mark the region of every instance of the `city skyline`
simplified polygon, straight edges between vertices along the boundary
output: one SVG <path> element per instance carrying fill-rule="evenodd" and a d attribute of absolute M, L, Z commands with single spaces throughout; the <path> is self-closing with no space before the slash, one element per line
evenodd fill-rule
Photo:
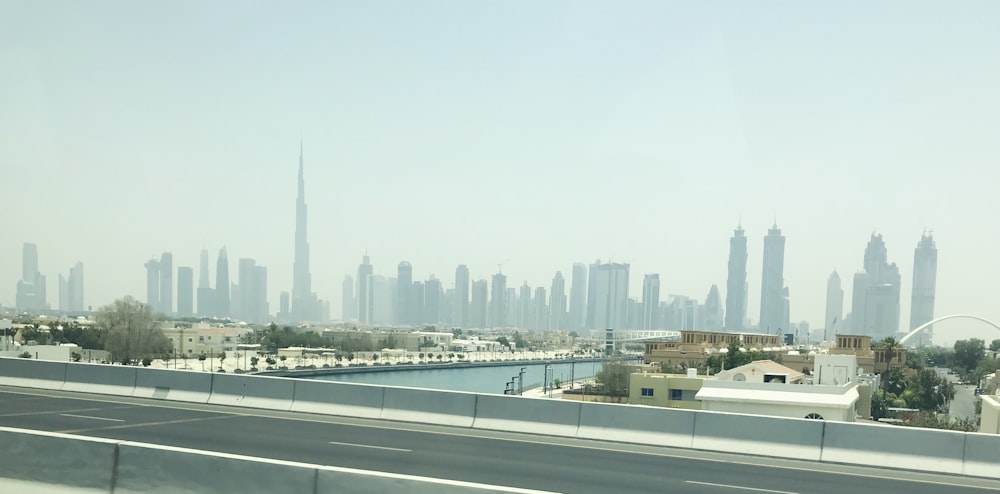
<path fill-rule="evenodd" d="M 12 203 L 31 205 L 1 219 L 0 303 L 14 306 L 23 241 L 39 245 L 39 272 L 48 278 L 48 304 L 55 304 L 57 274 L 79 261 L 87 267 L 85 305 L 96 308 L 126 294 L 144 299 L 143 263 L 161 252 L 173 252 L 173 266 L 197 266 L 201 249 L 227 246 L 234 259 L 252 258 L 268 268 L 268 299 L 272 305 L 293 288 L 295 149 L 304 139 L 308 153 L 309 244 L 312 292 L 339 305 L 343 276 L 355 275 L 359 256 L 367 249 L 379 277 L 391 277 L 398 261 L 410 261 L 415 281 L 435 275 L 447 289 L 457 264 L 468 265 L 471 279 L 490 279 L 501 263 L 509 287 L 549 287 L 556 270 L 567 274 L 572 309 L 573 264 L 597 259 L 630 264 L 629 294 L 641 294 L 644 274 L 659 273 L 662 294 L 683 294 L 701 301 L 713 283 L 726 301 L 728 235 L 741 218 L 749 240 L 746 314 L 760 313 L 761 239 L 775 215 L 788 239 L 783 278 L 791 291 L 790 320 L 822 324 L 828 275 L 837 269 L 849 293 L 862 248 L 873 230 L 885 236 L 901 276 L 901 328 L 910 321 L 913 264 L 909 251 L 924 230 L 934 228 L 942 254 L 937 267 L 935 314 L 972 313 L 1000 321 L 993 299 L 1000 268 L 990 261 L 1000 226 L 980 220 L 999 176 L 996 147 L 999 72 L 992 63 L 1000 45 L 992 33 L 1000 6 L 979 4 L 960 10 L 930 3 L 912 9 L 787 4 L 764 10 L 748 5 L 724 10 L 706 4 L 636 3 L 631 9 L 609 10 L 590 5 L 483 6 L 479 5 L 400 6 L 401 15 L 388 18 L 367 5 L 263 6 L 240 24 L 223 22 L 232 12 L 215 5 L 143 6 L 112 2 L 95 6 L 30 4 L 0 7 L 8 49 L 0 54 L 0 72 L 11 89 L 0 96 L 0 160 Z M 285 18 L 289 35 L 270 36 L 273 17 Z M 59 26 L 72 26 L 75 44 L 66 45 Z M 936 333 L 963 326 L 949 322 Z"/>

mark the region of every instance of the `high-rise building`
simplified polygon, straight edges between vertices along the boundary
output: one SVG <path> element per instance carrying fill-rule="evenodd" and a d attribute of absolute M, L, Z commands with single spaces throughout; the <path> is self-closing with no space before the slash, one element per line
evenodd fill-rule
<path fill-rule="evenodd" d="M 537 287 L 531 302 L 532 308 L 532 319 L 529 324 L 529 328 L 538 331 L 543 331 L 548 329 L 548 310 L 546 290 L 544 287 Z"/>
<path fill-rule="evenodd" d="M 193 310 L 194 298 L 193 292 L 194 288 L 193 281 L 193 268 L 185 266 L 179 266 L 177 269 L 177 315 L 180 317 L 190 317 L 194 314 Z"/>
<path fill-rule="evenodd" d="M 569 313 L 569 321 L 568 326 L 570 329 L 578 331 L 583 329 L 586 321 L 587 309 L 586 310 L 587 296 L 587 267 L 582 263 L 573 263 L 572 276 L 570 292 Z"/>
<path fill-rule="evenodd" d="M 901 276 L 895 263 L 889 264 L 887 260 L 887 248 L 881 235 L 873 234 L 866 248 L 864 260 L 864 272 L 855 275 L 852 314 L 852 331 L 859 334 L 870 336 L 876 341 L 896 334 L 899 329 Z"/>
<path fill-rule="evenodd" d="M 84 301 L 84 268 L 82 262 L 78 262 L 70 270 L 68 281 L 68 288 L 69 310 L 74 312 L 83 311 L 85 306 Z"/>
<path fill-rule="evenodd" d="M 785 236 L 781 235 L 781 231 L 775 224 L 768 230 L 768 234 L 764 237 L 763 264 L 761 278 L 761 296 L 759 328 L 762 333 L 773 334 L 780 331 L 788 331 L 790 322 L 785 317 L 787 302 L 785 295 L 783 272 L 785 243 Z"/>
<path fill-rule="evenodd" d="M 824 340 L 829 341 L 836 336 L 838 330 L 842 325 L 843 314 L 844 292 L 842 288 L 842 282 L 838 273 L 835 270 L 828 279 L 826 296 L 825 331 Z"/>
<path fill-rule="evenodd" d="M 923 234 L 914 253 L 913 283 L 911 303 L 910 328 L 912 330 L 934 319 L 937 261 L 937 250 L 932 234 Z M 927 346 L 932 344 L 933 334 L 933 328 L 929 327 L 914 336 L 918 346 Z"/>
<path fill-rule="evenodd" d="M 469 271 L 467 265 L 461 264 L 456 268 L 452 324 L 463 328 L 469 327 L 470 282 Z"/>
<path fill-rule="evenodd" d="M 160 298 L 159 309 L 163 314 L 173 314 L 173 271 L 172 254 L 168 252 L 164 252 L 161 256 L 159 264 L 159 275 L 160 283 L 159 294 Z"/>
<path fill-rule="evenodd" d="M 661 325 L 659 313 L 660 297 L 660 281 L 659 274 L 652 273 L 644 275 L 643 284 L 642 313 L 641 322 L 639 327 L 644 330 L 649 330 L 660 329 Z"/>
<path fill-rule="evenodd" d="M 550 317 L 548 327 L 553 330 L 563 330 L 567 329 L 567 298 L 565 292 L 565 281 L 561 272 L 557 271 L 553 279 L 549 296 L 549 309 Z"/>
<path fill-rule="evenodd" d="M 228 260 L 226 248 L 222 247 L 218 254 L 216 266 L 216 283 L 214 307 L 215 311 L 215 316 L 222 318 L 227 318 L 231 316 L 231 309 L 230 286 Z"/>
<path fill-rule="evenodd" d="M 717 285 L 713 284 L 711 287 L 704 304 L 705 318 L 705 330 L 710 331 L 721 331 L 724 327 L 724 317 L 721 299 Z"/>
<path fill-rule="evenodd" d="M 490 315 L 489 327 L 494 328 L 501 328 L 508 326 L 507 315 L 507 310 L 509 302 L 507 299 L 506 276 L 501 273 L 496 273 L 492 278 L 491 302 L 490 303 L 491 308 Z"/>
<path fill-rule="evenodd" d="M 145 263 L 147 282 L 147 291 L 146 304 L 155 310 L 159 310 L 160 306 L 160 273 L 159 260 L 152 258 Z"/>
<path fill-rule="evenodd" d="M 410 263 L 406 261 L 401 261 L 397 267 L 397 279 L 395 321 L 396 325 L 405 325 L 418 324 L 413 319 L 415 301 L 412 276 L 412 267 Z"/>
<path fill-rule="evenodd" d="M 61 311 L 69 311 L 69 298 L 68 281 L 61 273 L 58 276 L 58 309 Z"/>
<path fill-rule="evenodd" d="M 592 325 L 587 329 L 595 330 L 618 329 L 626 329 L 629 279 L 629 263 L 596 263 L 596 268 L 592 265 L 591 274 L 591 288 L 594 294 L 593 301 L 594 308 Z"/>
<path fill-rule="evenodd" d="M 519 306 L 517 296 L 517 289 L 513 287 L 508 287 L 505 292 L 505 296 L 501 299 L 500 303 L 504 305 L 506 309 L 504 316 L 505 325 L 510 326 L 515 325 L 519 318 L 520 314 L 518 310 Z"/>
<path fill-rule="evenodd" d="M 342 312 L 341 319 L 344 321 L 356 320 L 356 313 L 358 309 L 358 304 L 354 292 L 354 279 L 349 275 L 345 275 L 342 285 Z"/>
<path fill-rule="evenodd" d="M 207 249 L 203 248 L 200 253 L 199 280 L 197 290 L 197 314 L 202 317 L 208 317 L 216 315 L 215 304 L 216 298 L 215 291 L 211 287 L 210 279 L 209 254 Z"/>
<path fill-rule="evenodd" d="M 363 262 L 358 266 L 357 275 L 357 284 L 358 290 L 356 295 L 357 299 L 357 317 L 360 322 L 364 324 L 371 324 L 374 320 L 374 290 L 372 285 L 373 267 L 370 262 L 367 251 L 363 257 Z"/>
<path fill-rule="evenodd" d="M 471 289 L 469 320 L 468 326 L 472 328 L 486 328 L 488 319 L 487 315 L 489 295 L 489 285 L 486 279 L 472 281 Z"/>
<path fill-rule="evenodd" d="M 291 318 L 297 321 L 318 321 L 323 319 L 324 305 L 312 291 L 310 267 L 310 250 L 307 231 L 308 219 L 308 211 L 305 198 L 304 163 L 302 146 L 300 142 L 300 153 L 298 175 L 298 184 L 296 204 L 296 217 L 295 246 L 293 266 L 293 286 L 291 294 Z"/>
<path fill-rule="evenodd" d="M 198 288 L 211 288 L 210 279 L 210 270 L 209 265 L 210 261 L 208 249 L 203 248 L 200 253 L 199 276 Z M 199 310 L 201 312 L 200 307 Z"/>
<path fill-rule="evenodd" d="M 290 292 L 286 291 L 281 291 L 279 299 L 279 308 L 280 312 L 279 319 L 284 319 L 288 317 L 290 313 Z"/>
<path fill-rule="evenodd" d="M 16 299 L 16 308 L 20 311 L 35 311 L 48 309 L 45 277 L 38 272 L 38 257 L 37 246 L 32 243 L 24 243 L 22 253 L 22 278 L 17 282 Z"/>
<path fill-rule="evenodd" d="M 269 305 L 267 301 L 267 274 L 266 267 L 257 265 L 255 259 L 241 258 L 238 263 L 238 270 L 239 284 L 232 284 L 231 301 L 231 312 L 233 316 L 248 322 L 257 323 L 265 322 L 270 318 L 269 311 Z"/>
<path fill-rule="evenodd" d="M 734 230 L 734 234 L 730 241 L 730 251 L 728 265 L 727 289 L 725 315 L 725 330 L 729 332 L 738 332 L 743 330 L 747 312 L 747 260 L 748 256 L 747 245 L 747 238 L 741 225 Z"/>
<path fill-rule="evenodd" d="M 395 318 L 394 316 L 396 304 L 395 296 L 397 279 L 393 278 L 389 278 L 379 275 L 372 275 L 372 298 L 373 314 L 372 323 L 389 324 L 394 323 Z"/>
<path fill-rule="evenodd" d="M 601 264 L 599 259 L 589 265 L 587 279 L 586 307 L 584 327 L 587 329 L 607 329 L 605 328 L 596 328 L 600 325 L 596 320 L 596 306 L 597 292 L 596 288 L 597 278 L 597 268 Z"/>
<path fill-rule="evenodd" d="M 423 290 L 423 310 L 422 308 L 423 323 L 430 324 L 437 324 L 441 322 L 441 309 L 443 290 L 441 282 L 433 276 L 424 283 Z"/>
<path fill-rule="evenodd" d="M 519 316 L 517 326 L 524 329 L 529 329 L 531 326 L 532 315 L 531 292 L 531 287 L 525 282 L 520 288 L 518 300 L 518 312 Z"/>
<path fill-rule="evenodd" d="M 423 313 L 425 298 L 424 282 L 416 281 L 411 284 L 411 291 L 409 316 L 413 324 L 419 324 L 425 321 Z"/>

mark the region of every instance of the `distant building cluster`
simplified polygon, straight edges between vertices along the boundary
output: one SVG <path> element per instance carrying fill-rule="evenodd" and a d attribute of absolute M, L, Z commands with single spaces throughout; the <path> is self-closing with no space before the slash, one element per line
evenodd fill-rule
<path fill-rule="evenodd" d="M 643 273 L 641 294 L 630 294 L 630 264 L 617 262 L 574 263 L 568 280 L 557 270 L 548 287 L 509 283 L 501 268 L 489 278 L 472 279 L 468 265 L 456 266 L 453 282 L 446 283 L 432 274 L 425 280 L 416 279 L 410 261 L 398 262 L 393 276 L 378 275 L 366 251 L 354 275 L 343 278 L 340 319 L 368 326 L 383 325 L 403 326 L 443 325 L 467 328 L 520 328 L 528 330 L 603 331 L 608 329 L 749 332 L 809 338 L 809 324 L 790 321 L 790 293 L 784 277 L 786 237 L 775 223 L 763 238 L 759 315 L 755 321 L 748 316 L 748 238 L 741 223 L 731 237 L 724 297 L 713 283 L 704 299 L 663 292 L 660 273 Z M 174 266 L 172 253 L 166 252 L 146 262 L 146 302 L 162 314 L 180 317 L 209 317 L 253 322 L 330 322 L 330 302 L 319 299 L 312 288 L 303 152 L 300 147 L 292 289 L 281 293 L 277 311 L 273 311 L 268 300 L 267 269 L 250 258 L 239 258 L 233 280 L 225 246 L 220 249 L 215 263 L 215 285 L 211 284 L 208 250 L 201 251 L 198 284 L 194 286 L 193 267 Z M 827 281 L 826 310 L 821 340 L 845 331 L 878 339 L 900 335 L 901 276 L 896 263 L 890 263 L 883 236 L 873 233 L 865 250 L 862 270 L 854 275 L 849 310 L 846 315 L 841 277 L 834 271 Z M 924 233 L 915 249 L 910 330 L 934 319 L 937 252 L 932 235 Z M 39 272 L 37 246 L 24 244 L 22 277 L 17 284 L 17 310 L 39 312 L 51 310 L 46 298 L 46 278 Z M 59 311 L 83 311 L 83 264 L 77 263 L 66 278 L 59 276 Z M 931 330 L 920 334 L 917 344 L 931 344 Z"/>

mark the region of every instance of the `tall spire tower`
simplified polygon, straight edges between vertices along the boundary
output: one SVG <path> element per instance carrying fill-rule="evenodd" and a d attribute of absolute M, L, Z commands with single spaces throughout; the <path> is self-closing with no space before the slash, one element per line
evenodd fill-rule
<path fill-rule="evenodd" d="M 296 206 L 295 250 L 293 266 L 293 279 L 292 298 L 290 310 L 293 319 L 300 321 L 318 319 L 317 303 L 311 288 L 311 281 L 309 255 L 309 246 L 307 238 L 307 206 L 305 200 L 303 145 L 300 140 L 300 152 L 298 174 L 298 184 Z"/>

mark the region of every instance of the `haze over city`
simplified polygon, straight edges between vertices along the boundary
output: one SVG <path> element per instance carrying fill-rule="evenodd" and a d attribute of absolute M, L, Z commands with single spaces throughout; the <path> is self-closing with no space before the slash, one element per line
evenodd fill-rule
<path fill-rule="evenodd" d="M 198 266 L 200 249 L 228 248 L 231 274 L 242 256 L 268 267 L 268 301 L 276 309 L 280 292 L 292 289 L 298 161 L 302 143 L 313 289 L 339 316 L 341 283 L 368 251 L 376 274 L 394 277 L 400 260 L 412 263 L 414 281 L 434 275 L 450 287 L 458 264 L 468 264 L 472 279 L 489 278 L 501 265 L 509 286 L 549 286 L 557 269 L 569 280 L 573 262 L 615 261 L 631 264 L 630 297 L 642 297 L 643 273 L 660 273 L 660 295 L 681 294 L 702 300 L 715 283 L 725 295 L 729 238 L 740 223 L 748 236 L 748 314 L 755 320 L 759 311 L 763 236 L 775 221 L 785 236 L 784 280 L 789 289 L 790 320 L 823 327 L 827 278 L 835 269 L 844 281 L 845 311 L 850 308 L 851 278 L 861 267 L 871 233 L 881 233 L 902 277 L 900 328 L 908 327 L 914 249 L 924 232 L 932 230 L 939 250 L 935 314 L 970 313 L 1000 321 L 994 288 L 1000 272 L 994 253 L 1000 227 L 991 217 L 1000 153 L 992 142 L 1000 129 L 998 5 L 990 2 L 823 5 L 789 2 L 719 6 L 704 3 L 632 2 L 626 10 L 597 2 L 530 4 L 295 3 L 66 4 L 0 3 L 0 164 L 10 211 L 0 219 L 0 304 L 13 306 L 24 241 L 38 244 L 39 270 L 51 283 L 79 261 L 87 265 L 85 305 L 97 307 L 125 294 L 145 298 L 145 261 L 171 251 L 174 266 Z M 934 331 L 939 345 L 971 335 L 956 323 Z"/>

